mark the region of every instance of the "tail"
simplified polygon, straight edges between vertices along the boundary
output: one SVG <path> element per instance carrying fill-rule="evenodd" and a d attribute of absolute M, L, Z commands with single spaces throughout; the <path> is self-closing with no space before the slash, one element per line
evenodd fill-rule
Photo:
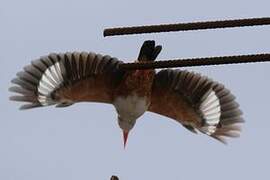
<path fill-rule="evenodd" d="M 140 52 L 138 58 L 139 61 L 154 61 L 157 57 L 161 51 L 162 50 L 162 46 L 161 45 L 157 45 L 156 47 L 155 42 L 154 40 L 148 40 L 144 42 L 140 50 Z"/>

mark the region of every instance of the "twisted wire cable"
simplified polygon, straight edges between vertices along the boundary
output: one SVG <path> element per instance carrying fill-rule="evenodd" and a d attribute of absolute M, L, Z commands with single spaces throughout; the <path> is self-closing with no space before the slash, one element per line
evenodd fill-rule
<path fill-rule="evenodd" d="M 122 69 L 126 70 L 145 69 L 157 69 L 161 68 L 182 67 L 203 66 L 215 65 L 234 64 L 245 63 L 249 63 L 266 62 L 270 61 L 270 54 L 254 54 L 252 55 L 248 55 L 228 56 L 215 57 L 197 58 L 184 59 L 168 60 L 164 60 L 151 62 L 133 63 L 127 63 L 121 64 L 118 66 Z"/>
<path fill-rule="evenodd" d="M 108 36 L 125 35 L 151 33 L 169 32 L 178 31 L 200 30 L 207 29 L 228 28 L 240 27 L 249 26 L 270 25 L 270 17 L 263 17 L 261 18 L 240 19 L 230 20 L 211 21 L 201 22 L 182 23 L 176 24 L 163 24 L 157 25 L 139 26 L 127 27 L 109 28 L 105 29 L 103 33 L 104 37 Z"/>

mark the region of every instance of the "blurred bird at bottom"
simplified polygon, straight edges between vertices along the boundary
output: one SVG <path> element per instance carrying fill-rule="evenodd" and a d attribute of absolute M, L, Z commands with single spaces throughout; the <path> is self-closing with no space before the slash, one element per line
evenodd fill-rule
<path fill-rule="evenodd" d="M 120 179 L 116 176 L 112 176 L 110 180 L 118 180 Z"/>
<path fill-rule="evenodd" d="M 115 108 L 118 115 L 118 123 L 123 132 L 124 146 L 126 146 L 129 133 L 134 126 L 138 118 L 148 111 L 162 115 L 175 120 L 183 125 L 185 128 L 194 133 L 201 132 L 214 138 L 226 144 L 225 137 L 235 137 L 239 136 L 240 128 L 239 124 L 243 122 L 242 115 L 238 105 L 235 101 L 235 97 L 221 84 L 197 73 L 181 70 L 166 69 L 158 72 L 152 69 L 142 70 L 123 70 L 118 67 L 123 62 L 109 56 L 103 56 L 99 54 L 83 52 L 82 53 L 74 52 L 75 53 L 55 54 L 51 54 L 34 61 L 17 74 L 17 77 L 11 81 L 16 85 L 11 87 L 10 91 L 20 94 L 10 97 L 11 100 L 18 101 L 29 102 L 21 106 L 21 109 L 28 109 L 38 107 L 54 105 L 57 107 L 66 107 L 81 102 L 96 102 L 112 104 Z M 135 63 L 142 63 L 155 60 L 163 47 L 159 45 L 155 46 L 155 41 L 149 40 L 143 43 L 138 57 Z"/>

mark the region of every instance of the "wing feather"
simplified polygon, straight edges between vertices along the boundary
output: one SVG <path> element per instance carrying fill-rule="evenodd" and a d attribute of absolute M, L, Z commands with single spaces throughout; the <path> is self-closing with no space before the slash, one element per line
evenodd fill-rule
<path fill-rule="evenodd" d="M 59 107 L 65 107 L 77 102 L 88 101 L 111 103 L 112 101 L 114 89 L 123 77 L 124 72 L 117 67 L 122 62 L 115 58 L 108 56 L 103 56 L 99 54 L 83 52 L 72 52 L 74 53 L 57 54 L 53 53 L 47 56 L 44 56 L 36 60 L 32 61 L 31 65 L 26 66 L 23 71 L 17 73 L 17 77 L 11 81 L 16 86 L 9 88 L 10 91 L 19 94 L 10 97 L 10 100 L 26 102 L 27 104 L 22 105 L 20 109 L 29 109 L 31 108 L 56 104 Z"/>
<path fill-rule="evenodd" d="M 222 85 L 204 76 L 184 70 L 169 70 L 162 70 L 156 74 L 152 90 L 151 103 L 149 107 L 149 111 L 163 115 L 173 119 L 181 123 L 185 127 L 193 132 L 200 131 L 226 144 L 225 137 L 238 137 L 241 129 L 238 124 L 245 122 L 242 118 L 242 113 L 237 102 L 235 102 L 235 97 Z"/>

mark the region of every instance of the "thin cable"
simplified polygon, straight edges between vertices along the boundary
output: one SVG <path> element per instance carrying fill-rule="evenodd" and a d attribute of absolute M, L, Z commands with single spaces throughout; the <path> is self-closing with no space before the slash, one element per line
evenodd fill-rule
<path fill-rule="evenodd" d="M 156 69 L 160 68 L 181 67 L 185 67 L 200 66 L 219 65 L 230 64 L 249 63 L 266 62 L 270 61 L 270 54 L 256 54 L 252 55 L 248 55 L 230 56 L 215 57 L 197 58 L 185 59 L 167 60 L 150 62 L 136 63 L 128 63 L 120 64 L 119 66 L 120 68 L 125 70 L 144 69 Z"/>
<path fill-rule="evenodd" d="M 262 18 L 238 19 L 234 20 L 225 20 L 217 21 L 199 22 L 185 23 L 173 24 L 165 24 L 157 25 L 141 26 L 125 27 L 111 28 L 105 29 L 103 33 L 104 37 L 108 36 L 125 35 L 137 34 L 148 33 L 155 33 L 166 32 L 179 31 L 200 30 L 206 29 L 227 28 L 241 27 L 248 26 L 269 25 L 270 25 L 270 17 L 264 17 Z"/>

